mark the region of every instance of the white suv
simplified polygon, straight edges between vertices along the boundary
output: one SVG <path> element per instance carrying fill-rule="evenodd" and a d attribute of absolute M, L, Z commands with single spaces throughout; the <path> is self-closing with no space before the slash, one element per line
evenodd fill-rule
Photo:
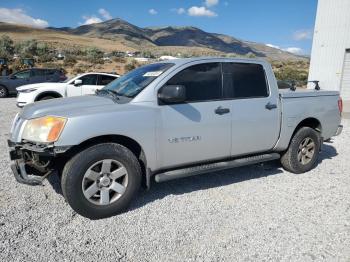
<path fill-rule="evenodd" d="M 106 85 L 113 81 L 119 77 L 119 75 L 110 74 L 104 73 L 86 73 L 72 78 L 60 83 L 39 83 L 21 86 L 16 89 L 18 91 L 17 104 L 18 107 L 22 107 L 28 104 L 38 101 L 64 97 L 78 96 L 90 94 L 94 94 L 96 90 L 100 89 Z"/>

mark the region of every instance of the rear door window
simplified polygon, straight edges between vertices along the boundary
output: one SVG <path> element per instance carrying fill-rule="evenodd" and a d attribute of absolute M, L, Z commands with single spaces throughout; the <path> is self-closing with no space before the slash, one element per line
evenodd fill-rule
<path fill-rule="evenodd" d="M 262 65 L 258 64 L 250 63 L 223 63 L 223 71 L 224 93 L 224 98 L 234 98 L 238 99 L 243 98 L 252 98 L 267 97 L 269 94 L 266 78 L 265 71 Z"/>
<path fill-rule="evenodd" d="M 221 64 L 219 63 L 205 63 L 191 66 L 185 69 L 178 73 L 168 81 L 166 85 L 184 85 L 186 89 L 187 102 L 195 102 L 217 100 L 222 99 L 222 87 Z"/>

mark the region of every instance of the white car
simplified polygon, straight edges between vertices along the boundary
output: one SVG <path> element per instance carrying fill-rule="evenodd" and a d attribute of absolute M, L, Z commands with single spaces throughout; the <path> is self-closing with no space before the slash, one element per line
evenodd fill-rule
<path fill-rule="evenodd" d="M 39 83 L 21 86 L 16 89 L 18 91 L 17 104 L 18 107 L 22 107 L 28 104 L 38 101 L 51 99 L 55 98 L 66 97 L 79 96 L 83 95 L 94 94 L 96 90 L 100 89 L 106 85 L 113 81 L 119 77 L 119 75 L 110 74 L 104 73 L 86 73 L 72 78 L 60 83 Z"/>

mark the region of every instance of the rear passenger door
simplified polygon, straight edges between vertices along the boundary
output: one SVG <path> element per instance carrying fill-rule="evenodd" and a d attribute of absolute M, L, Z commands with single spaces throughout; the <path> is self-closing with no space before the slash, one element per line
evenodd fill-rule
<path fill-rule="evenodd" d="M 221 63 L 203 63 L 190 66 L 177 73 L 168 80 L 164 85 L 184 85 L 186 88 L 186 93 L 187 99 L 185 103 L 165 105 L 159 104 L 159 110 L 160 114 L 158 126 L 158 144 L 157 157 L 162 168 L 166 168 L 183 165 L 191 163 L 230 157 L 231 139 L 231 113 L 230 111 L 231 101 L 223 99 L 222 77 L 221 70 Z"/>
<path fill-rule="evenodd" d="M 31 74 L 29 82 L 32 83 L 37 83 L 48 82 L 46 78 L 46 71 L 48 70 L 40 69 L 32 69 L 31 72 Z"/>
<path fill-rule="evenodd" d="M 232 123 L 232 147 L 231 154 L 234 156 L 254 153 L 268 150 L 273 148 L 278 138 L 280 125 L 279 118 L 278 97 L 271 94 L 263 65 L 251 63 L 223 63 L 223 73 L 224 95 L 227 99 L 231 99 Z"/>

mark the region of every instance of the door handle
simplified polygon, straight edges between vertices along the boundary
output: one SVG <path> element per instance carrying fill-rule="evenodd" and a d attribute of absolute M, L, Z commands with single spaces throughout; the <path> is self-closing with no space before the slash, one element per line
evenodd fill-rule
<path fill-rule="evenodd" d="M 265 105 L 265 108 L 269 110 L 276 109 L 277 107 L 277 105 L 275 104 L 273 104 L 269 102 L 269 103 Z"/>
<path fill-rule="evenodd" d="M 230 109 L 228 108 L 223 108 L 220 106 L 217 108 L 216 108 L 214 112 L 215 112 L 215 114 L 221 115 L 226 114 L 230 112 Z"/>

